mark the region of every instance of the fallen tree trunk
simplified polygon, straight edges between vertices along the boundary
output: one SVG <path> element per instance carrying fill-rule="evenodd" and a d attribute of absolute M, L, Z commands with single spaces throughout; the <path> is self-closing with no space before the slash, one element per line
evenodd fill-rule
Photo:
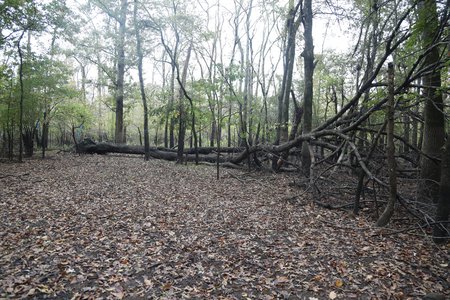
<path fill-rule="evenodd" d="M 277 155 L 282 152 L 290 150 L 303 140 L 311 140 L 313 135 L 308 134 L 296 140 L 288 143 L 277 146 L 269 145 L 258 145 L 250 147 L 248 150 L 240 147 L 226 147 L 220 148 L 220 153 L 225 155 L 219 157 L 219 163 L 230 162 L 237 165 L 241 163 L 249 154 L 261 151 L 271 153 Z M 75 147 L 76 152 L 82 154 L 99 154 L 101 155 L 111 153 L 131 154 L 144 155 L 145 153 L 143 146 L 109 143 L 103 142 L 97 143 L 90 139 L 85 139 Z M 150 147 L 150 156 L 157 159 L 162 159 L 172 161 L 176 161 L 177 157 L 177 150 L 160 147 Z M 200 155 L 200 161 L 207 162 L 217 162 L 217 147 L 202 147 L 198 149 Z M 195 161 L 195 149 L 185 149 L 184 153 L 186 161 Z"/>
<path fill-rule="evenodd" d="M 246 149 L 243 147 L 221 147 L 220 149 L 220 153 L 240 153 Z M 199 154 L 203 154 L 204 155 L 208 154 L 217 153 L 217 147 L 198 147 L 197 150 Z M 155 147 L 157 148 L 152 148 L 160 151 L 169 152 L 177 152 L 177 149 L 173 149 L 161 147 Z M 195 148 L 187 148 L 189 149 L 184 149 L 184 154 L 193 154 L 197 153 Z"/>
<path fill-rule="evenodd" d="M 137 146 L 121 144 L 103 143 L 97 143 L 89 139 L 86 139 L 76 146 L 76 152 L 82 154 L 102 154 L 100 155 L 111 153 L 132 154 L 145 155 L 144 146 Z M 150 156 L 157 159 L 162 159 L 172 161 L 177 161 L 177 150 L 152 147 L 150 147 Z M 200 161 L 207 162 L 217 162 L 217 155 L 213 152 L 212 148 L 199 148 L 199 154 L 203 154 L 199 158 Z M 195 161 L 195 155 L 193 149 L 187 149 L 185 152 L 185 159 L 188 161 Z M 219 157 L 219 163 L 228 162 L 231 158 L 223 157 Z M 236 151 L 238 150 L 230 148 L 228 149 L 224 149 L 224 153 Z"/>

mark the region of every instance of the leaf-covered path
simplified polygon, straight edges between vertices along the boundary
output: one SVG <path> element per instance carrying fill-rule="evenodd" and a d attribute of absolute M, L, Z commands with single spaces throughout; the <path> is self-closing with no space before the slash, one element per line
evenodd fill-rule
<path fill-rule="evenodd" d="M 449 246 L 436 247 L 426 238 L 409 234 L 385 235 L 380 229 L 372 228 L 373 221 L 366 220 L 364 215 L 355 218 L 343 211 L 330 211 L 311 204 L 304 198 L 301 205 L 285 200 L 301 192 L 289 187 L 292 178 L 278 174 L 245 173 L 234 170 L 223 170 L 221 180 L 215 180 L 215 169 L 207 166 L 182 166 L 155 160 L 145 162 L 138 156 L 83 156 L 61 155 L 45 160 L 31 160 L 21 164 L 0 164 L 0 298 L 107 299 L 333 299 L 419 299 L 424 293 L 449 291 Z"/>

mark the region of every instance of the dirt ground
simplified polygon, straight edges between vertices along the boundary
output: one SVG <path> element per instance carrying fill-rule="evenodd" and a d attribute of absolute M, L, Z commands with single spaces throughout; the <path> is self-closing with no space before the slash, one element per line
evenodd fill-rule
<path fill-rule="evenodd" d="M 448 245 L 436 247 L 422 231 L 395 232 L 395 225 L 385 229 L 374 228 L 373 218 L 363 212 L 357 218 L 345 210 L 330 210 L 311 203 L 308 194 L 290 185 L 296 174 L 275 174 L 222 169 L 220 181 L 216 179 L 215 168 L 207 166 L 182 165 L 156 160 L 145 162 L 141 156 L 90 155 L 54 154 L 51 158 L 26 160 L 23 164 L 0 163 L 0 299 L 59 299 L 342 299 L 419 299 L 429 292 L 450 293 L 449 269 L 450 249 Z"/>

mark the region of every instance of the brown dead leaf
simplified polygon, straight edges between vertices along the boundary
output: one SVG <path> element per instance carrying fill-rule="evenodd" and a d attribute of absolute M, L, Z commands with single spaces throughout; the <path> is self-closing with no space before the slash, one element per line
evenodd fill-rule
<path fill-rule="evenodd" d="M 187 299 L 229 299 L 243 296 L 253 299 L 279 299 L 300 295 L 305 298 L 328 299 L 369 299 L 374 295 L 380 299 L 396 298 L 410 299 L 433 290 L 448 294 L 448 284 L 441 278 L 448 278 L 448 251 L 440 251 L 417 235 L 404 234 L 380 236 L 371 226 L 373 221 L 364 210 L 357 219 L 349 218 L 346 212 L 326 209 L 310 204 L 306 194 L 292 203 L 285 200 L 286 193 L 298 195 L 298 187 L 289 186 L 298 174 L 271 174 L 223 169 L 221 180 L 216 180 L 215 169 L 205 166 L 179 165 L 157 160 L 146 162 L 135 156 L 83 156 L 61 155 L 49 160 L 29 160 L 21 164 L 0 164 L 0 276 L 0 299 L 21 299 L 48 296 L 57 299 L 73 296 L 74 300 L 108 298 L 164 299 L 167 295 Z M 353 200 L 344 196 L 349 190 L 346 186 L 343 193 L 324 189 L 324 200 L 344 204 Z M 332 179 L 343 182 L 353 190 L 352 176 Z M 5 174 L 18 175 L 28 173 L 25 180 L 19 177 L 1 177 Z"/>
<path fill-rule="evenodd" d="M 314 276 L 313 279 L 315 281 L 321 281 L 323 278 L 323 276 L 319 274 L 318 274 Z"/>
<path fill-rule="evenodd" d="M 162 286 L 162 290 L 166 291 L 171 289 L 172 285 L 172 283 L 168 282 L 166 283 Z"/>

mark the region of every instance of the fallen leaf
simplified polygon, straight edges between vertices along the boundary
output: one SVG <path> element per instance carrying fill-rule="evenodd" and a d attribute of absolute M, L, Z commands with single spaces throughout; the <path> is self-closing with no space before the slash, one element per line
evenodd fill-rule
<path fill-rule="evenodd" d="M 144 164 L 139 157 L 57 155 L 55 159 L 27 161 L 23 164 L 0 163 L 0 214 L 2 218 L 0 233 L 0 256 L 0 298 L 11 299 L 44 298 L 61 298 L 69 291 L 75 300 L 83 298 L 140 299 L 230 299 L 243 293 L 250 299 L 278 299 L 309 293 L 309 300 L 328 299 L 369 299 L 374 295 L 380 299 L 412 297 L 408 291 L 423 294 L 432 291 L 446 293 L 446 286 L 441 279 L 448 277 L 448 252 L 436 252 L 434 246 L 423 242 L 423 237 L 400 233 L 380 237 L 367 214 L 372 213 L 372 206 L 357 219 L 347 218 L 340 210 L 328 210 L 309 204 L 299 195 L 295 204 L 282 202 L 293 178 L 288 174 L 245 173 L 238 170 L 223 170 L 222 179 L 217 181 L 214 169 L 205 166 L 177 165 L 154 159 Z M 353 200 L 338 192 L 334 195 L 325 190 L 331 205 L 340 205 Z M 3 177 L 5 173 L 18 175 L 29 171 L 27 178 Z M 407 220 L 396 226 L 410 228 Z M 352 178 L 333 178 L 340 183 Z"/>
<path fill-rule="evenodd" d="M 322 276 L 319 274 L 318 274 L 314 276 L 313 279 L 313 280 L 318 281 L 322 280 Z"/>
<path fill-rule="evenodd" d="M 170 289 L 172 287 L 172 283 L 168 282 L 166 283 L 162 286 L 162 290 L 166 291 Z"/>
<path fill-rule="evenodd" d="M 144 277 L 144 284 L 146 287 L 150 287 L 153 286 L 153 282 L 146 277 Z"/>
<path fill-rule="evenodd" d="M 342 279 L 337 279 L 335 282 L 335 287 L 339 288 L 343 286 L 344 283 Z"/>
<path fill-rule="evenodd" d="M 278 276 L 274 282 L 274 284 L 281 284 L 290 282 L 289 278 L 285 276 Z"/>

